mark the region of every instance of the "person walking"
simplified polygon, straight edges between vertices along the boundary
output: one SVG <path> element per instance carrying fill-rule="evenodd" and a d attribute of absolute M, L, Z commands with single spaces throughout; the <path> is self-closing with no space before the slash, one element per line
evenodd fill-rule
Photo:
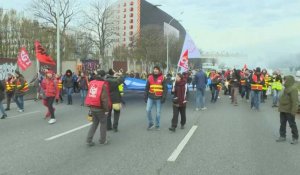
<path fill-rule="evenodd" d="M 154 66 L 153 73 L 148 78 L 146 85 L 144 99 L 145 103 L 147 103 L 146 109 L 148 121 L 148 130 L 152 130 L 155 126 L 156 130 L 160 130 L 160 126 L 161 108 L 162 104 L 165 102 L 167 94 L 168 89 L 167 88 L 167 84 L 166 82 L 159 66 Z M 156 122 L 154 126 L 154 124 L 152 116 L 151 111 L 154 105 L 156 106 Z"/>
<path fill-rule="evenodd" d="M 237 100 L 237 96 L 238 98 L 240 83 L 241 79 L 240 74 L 240 70 L 238 70 L 234 69 L 232 75 L 231 82 L 230 80 L 231 88 L 231 104 L 235 104 L 233 105 L 236 106 L 238 105 Z"/>
<path fill-rule="evenodd" d="M 19 71 L 15 71 L 16 75 L 16 79 L 14 80 L 15 88 L 15 94 L 14 99 L 16 103 L 19 110 L 19 112 L 24 112 L 24 95 L 29 91 L 29 87 L 27 82 L 24 78 L 24 77 Z"/>
<path fill-rule="evenodd" d="M 81 73 L 77 80 L 80 91 L 81 97 L 81 106 L 84 106 L 84 102 L 87 94 L 88 88 L 88 82 L 89 84 L 88 77 L 83 73 Z"/>
<path fill-rule="evenodd" d="M 200 69 L 196 74 L 194 78 L 194 83 L 196 86 L 196 111 L 208 109 L 205 106 L 205 93 L 207 82 L 208 82 L 206 73 L 200 68 Z"/>
<path fill-rule="evenodd" d="M 111 69 L 110 69 L 106 78 L 106 80 L 109 84 L 109 93 L 112 103 L 112 108 L 109 112 L 108 114 L 107 123 L 107 130 L 114 130 L 114 132 L 118 132 L 118 127 L 121 109 L 122 107 L 122 95 L 123 91 L 120 91 L 120 85 L 122 85 L 124 81 L 123 77 L 118 74 Z M 113 125 L 112 123 L 112 110 L 114 111 L 114 116 Z"/>
<path fill-rule="evenodd" d="M 56 122 L 55 113 L 54 115 L 55 110 L 53 106 L 54 101 L 59 95 L 59 90 L 57 86 L 56 78 L 54 77 L 54 73 L 52 70 L 48 70 L 46 73 L 46 77 L 47 78 L 43 79 L 41 86 L 43 90 L 45 103 L 50 113 L 51 118 L 48 122 L 49 124 L 53 124 Z"/>
<path fill-rule="evenodd" d="M 264 84 L 264 77 L 262 73 L 261 74 L 261 70 L 258 66 L 255 71 L 251 77 L 251 109 L 257 109 L 255 110 L 259 111 L 259 105 L 260 107 L 262 89 Z"/>
<path fill-rule="evenodd" d="M 57 87 L 59 91 L 59 94 L 57 98 L 56 99 L 56 103 L 57 105 L 60 99 L 61 103 L 63 103 L 63 98 L 62 94 L 63 84 L 60 74 L 56 74 L 55 76 L 56 76 Z"/>
<path fill-rule="evenodd" d="M 8 74 L 8 77 L 5 84 L 6 96 L 6 107 L 5 111 L 9 111 L 10 109 L 11 99 L 13 98 L 15 90 L 15 86 L 14 82 L 15 78 L 12 74 Z"/>
<path fill-rule="evenodd" d="M 90 109 L 92 116 L 92 121 L 93 121 L 86 140 L 88 146 L 94 146 L 93 138 L 100 122 L 100 138 L 99 142 L 103 145 L 108 143 L 107 136 L 107 116 L 111 107 L 111 101 L 109 95 L 108 83 L 104 80 L 105 72 L 106 71 L 101 70 L 97 72 L 96 79 L 90 82 L 88 91 L 87 96 L 85 101 L 86 105 L 90 107 Z"/>
<path fill-rule="evenodd" d="M 72 95 L 74 91 L 73 86 L 74 88 L 74 80 L 72 75 L 72 71 L 71 70 L 67 70 L 65 76 L 63 78 L 63 82 L 64 88 L 67 94 L 68 101 L 68 105 L 72 105 L 73 101 L 72 100 Z"/>
<path fill-rule="evenodd" d="M 5 96 L 5 87 L 3 81 L 0 81 L 0 111 L 2 114 L 1 119 L 5 119 L 7 116 L 7 115 L 4 109 L 2 101 L 4 100 Z"/>
<path fill-rule="evenodd" d="M 292 135 L 292 139 L 291 144 L 297 144 L 299 136 L 296 122 L 295 120 L 295 116 L 297 112 L 298 108 L 298 90 L 296 86 L 295 85 L 295 80 L 293 76 L 285 76 L 284 79 L 284 86 L 285 88 L 279 100 L 279 106 L 278 110 L 280 113 L 280 137 L 275 141 L 279 142 L 283 142 L 286 141 L 286 123 L 288 122 L 291 129 Z"/>
<path fill-rule="evenodd" d="M 274 72 L 273 75 L 271 82 L 272 91 L 273 97 L 273 103 L 272 107 L 278 107 L 279 95 L 282 90 L 283 86 L 282 88 L 282 79 L 281 75 L 276 72 Z"/>
<path fill-rule="evenodd" d="M 175 132 L 177 127 L 179 114 L 180 112 L 181 119 L 181 123 L 180 121 L 181 127 L 179 128 L 184 129 L 186 122 L 186 105 L 188 100 L 187 97 L 188 90 L 187 81 L 185 77 L 180 73 L 179 72 L 176 76 L 176 80 L 173 85 L 172 89 L 173 99 L 173 117 L 171 122 L 171 126 L 169 129 L 170 131 Z"/>

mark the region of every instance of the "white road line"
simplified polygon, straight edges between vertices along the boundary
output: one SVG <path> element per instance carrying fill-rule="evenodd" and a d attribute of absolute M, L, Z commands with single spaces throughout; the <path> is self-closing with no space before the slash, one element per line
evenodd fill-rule
<path fill-rule="evenodd" d="M 9 117 L 11 116 L 6 117 L 9 119 L 17 118 L 28 115 L 38 113 L 42 111 L 32 111 L 34 112 L 30 112 L 21 114 L 15 116 Z"/>
<path fill-rule="evenodd" d="M 71 133 L 84 128 L 89 126 L 93 123 L 90 123 L 83 125 L 79 127 L 73 129 L 62 133 L 51 137 L 45 139 L 45 141 L 50 141 L 63 136 Z"/>
<path fill-rule="evenodd" d="M 189 140 L 196 130 L 198 126 L 196 125 L 194 125 L 189 131 L 187 134 L 177 147 L 173 152 L 170 157 L 169 157 L 167 161 L 172 162 L 176 161 L 177 158 Z"/>

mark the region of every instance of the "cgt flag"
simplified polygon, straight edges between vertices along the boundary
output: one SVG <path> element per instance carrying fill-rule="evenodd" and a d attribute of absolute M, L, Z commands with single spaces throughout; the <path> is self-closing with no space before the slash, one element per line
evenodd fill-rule
<path fill-rule="evenodd" d="M 50 65 L 56 65 L 56 62 L 47 54 L 45 50 L 41 45 L 39 42 L 40 41 L 35 41 L 35 46 L 36 58 L 42 63 L 44 63 Z"/>
<path fill-rule="evenodd" d="M 25 48 L 26 47 L 22 47 L 20 50 L 19 55 L 18 53 L 18 58 L 17 63 L 19 67 L 22 71 L 24 71 L 29 67 L 33 64 L 32 63 L 29 57 L 28 53 Z"/>
<path fill-rule="evenodd" d="M 186 50 L 181 57 L 178 63 L 179 72 L 182 72 L 180 73 L 188 71 L 189 67 L 188 69 L 188 58 L 189 52 L 190 51 Z"/>

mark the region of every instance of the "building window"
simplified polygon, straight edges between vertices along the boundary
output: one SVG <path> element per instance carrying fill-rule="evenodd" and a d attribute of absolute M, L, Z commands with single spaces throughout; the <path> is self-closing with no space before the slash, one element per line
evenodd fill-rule
<path fill-rule="evenodd" d="M 126 32 L 125 33 L 124 31 L 123 36 L 126 36 Z"/>
<path fill-rule="evenodd" d="M 124 8 L 126 5 L 126 3 L 124 3 Z"/>
<path fill-rule="evenodd" d="M 126 24 L 126 20 L 124 20 L 123 24 Z"/>
<path fill-rule="evenodd" d="M 131 6 L 135 4 L 134 3 L 132 0 L 130 3 Z"/>
<path fill-rule="evenodd" d="M 126 8 L 124 8 L 123 12 L 126 12 Z"/>
<path fill-rule="evenodd" d="M 124 14 L 123 18 L 126 18 L 126 14 Z"/>
<path fill-rule="evenodd" d="M 133 37 L 130 37 L 130 38 L 131 43 L 134 39 Z"/>
<path fill-rule="evenodd" d="M 130 31 L 130 35 L 133 35 L 133 31 Z"/>
<path fill-rule="evenodd" d="M 133 19 L 132 20 L 131 18 L 130 23 L 133 23 Z"/>
<path fill-rule="evenodd" d="M 130 17 L 133 17 L 134 16 L 132 12 L 130 15 Z"/>
<path fill-rule="evenodd" d="M 126 43 L 124 43 L 123 45 L 124 49 L 126 47 Z"/>
<path fill-rule="evenodd" d="M 126 38 L 123 38 L 123 41 L 126 42 Z"/>
<path fill-rule="evenodd" d="M 126 26 L 124 26 L 124 30 L 126 30 Z"/>
<path fill-rule="evenodd" d="M 134 9 L 132 6 L 130 9 L 131 13 Z"/>
<path fill-rule="evenodd" d="M 133 29 L 133 25 L 130 25 L 130 29 Z"/>

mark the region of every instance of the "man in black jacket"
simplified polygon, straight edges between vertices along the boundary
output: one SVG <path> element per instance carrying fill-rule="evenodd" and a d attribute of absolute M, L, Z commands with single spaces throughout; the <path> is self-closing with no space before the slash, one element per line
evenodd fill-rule
<path fill-rule="evenodd" d="M 119 92 L 119 87 L 124 81 L 123 77 L 122 77 L 116 73 L 111 69 L 110 69 L 107 76 L 106 80 L 109 84 L 109 91 L 112 103 L 112 108 L 109 112 L 107 120 L 107 130 L 114 130 L 114 132 L 118 132 L 118 125 L 120 114 L 122 100 L 122 96 L 120 90 Z M 114 110 L 114 117 L 113 126 L 112 123 L 111 118 L 112 114 L 112 110 Z"/>
<path fill-rule="evenodd" d="M 148 130 L 150 130 L 154 128 L 154 124 L 151 112 L 153 105 L 157 106 L 156 107 L 156 122 L 155 126 L 156 130 L 160 130 L 160 123 L 161 105 L 165 102 L 167 94 L 168 89 L 167 88 L 167 84 L 163 75 L 161 72 L 160 67 L 156 66 L 155 65 L 153 72 L 148 78 L 146 85 L 145 92 L 145 97 L 144 99 L 147 104 L 146 111 L 147 111 L 148 125 Z"/>
<path fill-rule="evenodd" d="M 2 116 L 1 119 L 5 119 L 7 117 L 7 113 L 6 115 L 2 102 L 4 100 L 5 94 L 5 87 L 2 81 L 0 81 L 0 111 L 2 112 Z"/>

